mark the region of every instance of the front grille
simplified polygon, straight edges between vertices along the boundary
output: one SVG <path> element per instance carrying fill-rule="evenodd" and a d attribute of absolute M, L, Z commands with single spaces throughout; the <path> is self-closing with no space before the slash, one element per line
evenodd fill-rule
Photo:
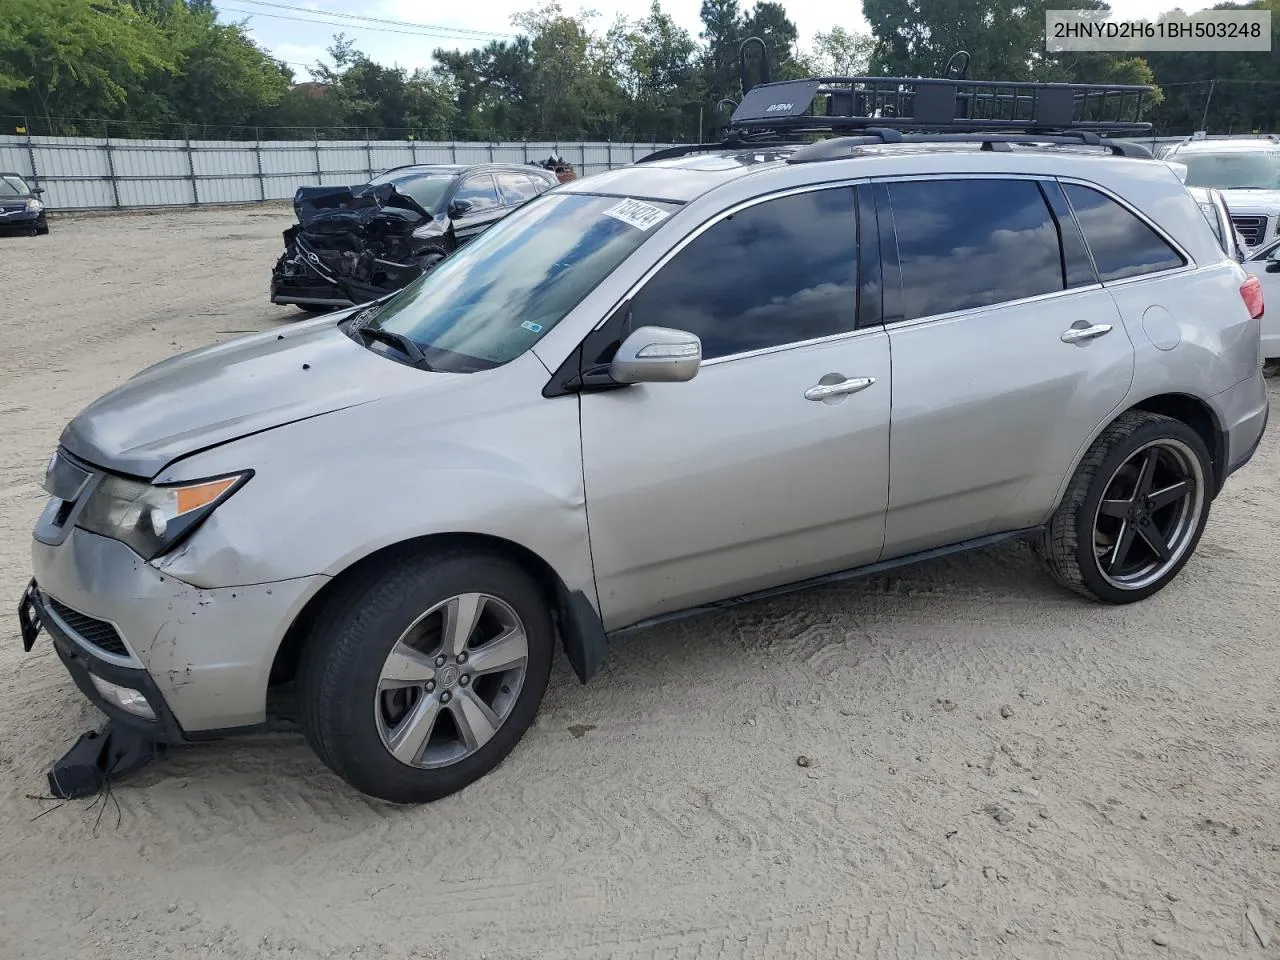
<path fill-rule="evenodd" d="M 1261 242 L 1265 237 L 1267 218 L 1259 216 L 1233 216 L 1232 221 L 1244 241 L 1250 246 L 1254 246 Z"/>
<path fill-rule="evenodd" d="M 105 652 L 118 656 L 125 657 L 130 656 L 119 634 L 111 624 L 85 615 L 73 610 L 46 594 L 41 595 L 54 613 L 83 641 Z"/>

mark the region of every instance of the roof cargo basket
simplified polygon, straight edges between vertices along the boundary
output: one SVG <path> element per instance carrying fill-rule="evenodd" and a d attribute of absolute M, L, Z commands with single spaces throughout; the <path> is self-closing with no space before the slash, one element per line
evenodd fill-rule
<path fill-rule="evenodd" d="M 1049 133 L 1074 130 L 1114 133 L 1139 133 L 1151 130 L 1151 124 L 1141 120 L 1142 107 L 1152 87 L 1135 85 L 981 81 L 968 79 L 888 77 L 821 77 L 756 85 L 746 92 L 727 123 L 730 130 L 795 134 L 852 132 L 868 127 L 945 132 L 1030 132 Z"/>
<path fill-rule="evenodd" d="M 792 163 L 847 156 L 849 148 L 875 143 L 940 141 L 981 142 L 984 149 L 1008 149 L 1012 144 L 1044 142 L 1105 147 L 1119 156 L 1151 157 L 1150 151 L 1138 145 L 1102 139 L 1105 134 L 1133 135 L 1150 132 L 1152 124 L 1141 119 L 1146 98 L 1155 88 L 1141 85 L 986 81 L 967 78 L 970 56 L 965 50 L 952 54 L 940 78 L 864 76 L 811 78 L 770 82 L 767 49 L 763 41 L 754 37 L 743 40 L 738 57 L 743 95 L 739 103 L 721 99 L 716 112 L 732 106 L 721 143 L 684 145 L 655 152 L 640 163 L 706 150 L 754 145 L 809 144 Z M 760 47 L 762 83 L 751 85 L 747 72 L 747 47 Z M 812 144 L 821 135 L 841 138 L 842 143 Z"/>

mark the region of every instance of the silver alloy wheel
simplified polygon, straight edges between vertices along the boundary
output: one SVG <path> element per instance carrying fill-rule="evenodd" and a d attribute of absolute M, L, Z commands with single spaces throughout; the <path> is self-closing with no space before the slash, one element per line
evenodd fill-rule
<path fill-rule="evenodd" d="M 391 650 L 380 673 L 374 707 L 377 729 L 384 745 L 395 758 L 408 765 L 428 769 L 449 766 L 475 753 L 493 737 L 514 708 L 525 680 L 529 653 L 525 626 L 511 606 L 495 596 L 476 593 L 452 597 L 428 609 L 405 630 Z"/>
<path fill-rule="evenodd" d="M 1127 458 L 1109 479 L 1093 519 L 1094 550 L 1100 575 L 1111 585 L 1121 590 L 1140 590 L 1157 581 L 1182 560 L 1194 539 L 1206 498 L 1203 466 L 1192 448 L 1180 440 L 1168 438 L 1147 442 Z"/>

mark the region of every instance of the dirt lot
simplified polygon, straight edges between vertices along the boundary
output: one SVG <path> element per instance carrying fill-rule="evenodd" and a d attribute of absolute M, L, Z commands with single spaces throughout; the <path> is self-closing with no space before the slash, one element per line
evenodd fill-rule
<path fill-rule="evenodd" d="M 117 787 L 110 803 L 41 801 L 46 766 L 98 718 L 67 678 L 46 640 L 23 656 L 12 608 L 29 574 L 28 535 L 43 500 L 37 483 L 65 422 L 83 405 L 143 366 L 185 348 L 298 318 L 266 302 L 267 277 L 288 214 L 261 208 L 57 221 L 49 238 L 0 242 L 7 288 L 0 310 L 0 867 L 0 957 L 676 958 L 751 957 L 1259 957 L 1280 955 L 1280 942 L 1264 951 L 1243 918 L 1252 903 L 1262 924 L 1280 928 L 1280 590 L 1276 589 L 1280 451 L 1275 430 L 1218 502 L 1199 552 L 1172 589 L 1138 607 L 1105 610 L 1056 590 L 1016 546 L 653 630 L 618 643 L 600 678 L 582 689 L 559 662 L 539 722 L 495 775 L 432 807 L 400 809 L 361 798 L 321 767 L 287 719 L 259 736 L 184 751 Z"/>

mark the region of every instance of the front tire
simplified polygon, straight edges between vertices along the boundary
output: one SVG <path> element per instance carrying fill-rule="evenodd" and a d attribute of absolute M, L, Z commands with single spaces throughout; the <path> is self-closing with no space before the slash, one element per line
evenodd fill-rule
<path fill-rule="evenodd" d="M 1100 435 L 1086 455 L 1035 549 L 1050 573 L 1061 585 L 1103 603 L 1124 604 L 1147 599 L 1170 583 L 1193 554 L 1207 521 L 1211 499 L 1212 463 L 1202 438 L 1184 422 L 1141 410 L 1123 414 Z"/>
<path fill-rule="evenodd" d="M 357 574 L 324 606 L 305 656 L 299 683 L 302 723 L 310 745 L 325 763 L 351 785 L 369 795 L 397 803 L 429 802 L 458 791 L 491 771 L 508 755 L 533 721 L 547 686 L 553 654 L 553 628 L 548 604 L 538 584 L 518 566 L 498 555 L 454 551 L 426 553 L 374 566 Z"/>

